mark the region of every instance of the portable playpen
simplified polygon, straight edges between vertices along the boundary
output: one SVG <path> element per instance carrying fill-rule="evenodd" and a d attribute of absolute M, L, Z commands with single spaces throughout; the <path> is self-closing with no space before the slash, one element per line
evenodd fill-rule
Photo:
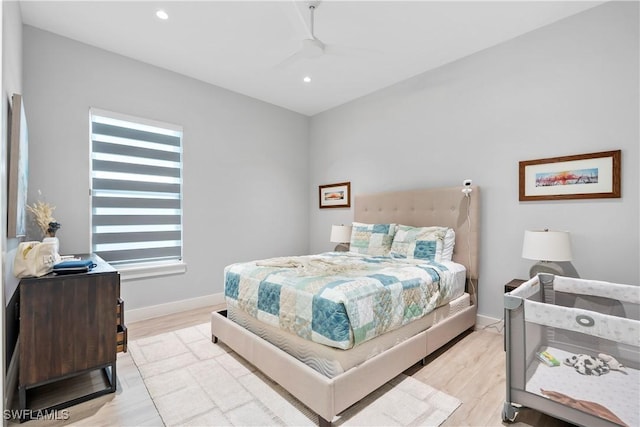
<path fill-rule="evenodd" d="M 506 422 L 514 421 L 519 410 L 523 407 L 532 408 L 575 424 L 594 426 L 640 426 L 640 355 L 640 286 L 619 284 L 541 274 L 504 295 L 505 313 L 505 333 L 507 388 L 502 418 Z"/>

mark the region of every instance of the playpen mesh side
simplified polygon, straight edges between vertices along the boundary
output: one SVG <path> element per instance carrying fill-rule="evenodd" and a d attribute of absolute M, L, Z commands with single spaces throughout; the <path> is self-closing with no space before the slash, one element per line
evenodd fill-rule
<path fill-rule="evenodd" d="M 527 340 L 527 355 L 535 350 L 529 347 L 555 344 L 578 350 L 589 350 L 604 353 L 612 352 L 616 355 L 628 359 L 629 365 L 638 368 L 637 356 L 640 345 L 640 306 L 635 297 L 640 294 L 640 286 L 606 284 L 602 282 L 587 282 L 597 284 L 580 288 L 581 294 L 558 291 L 557 288 L 571 290 L 577 287 L 573 285 L 581 282 L 551 276 L 551 279 L 542 276 L 539 299 L 529 298 L 524 301 L 524 318 L 527 329 L 541 327 L 542 340 Z M 616 286 L 615 294 L 619 296 L 626 290 L 625 297 L 629 302 L 591 294 L 607 294 L 606 286 Z M 559 281 L 563 286 L 557 286 Z"/>

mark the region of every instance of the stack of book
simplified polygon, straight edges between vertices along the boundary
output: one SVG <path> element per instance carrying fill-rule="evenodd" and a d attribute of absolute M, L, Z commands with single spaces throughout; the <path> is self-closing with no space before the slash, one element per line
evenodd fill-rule
<path fill-rule="evenodd" d="M 88 272 L 97 265 L 90 259 L 64 259 L 58 263 L 53 266 L 53 272 L 57 274 L 68 274 Z"/>

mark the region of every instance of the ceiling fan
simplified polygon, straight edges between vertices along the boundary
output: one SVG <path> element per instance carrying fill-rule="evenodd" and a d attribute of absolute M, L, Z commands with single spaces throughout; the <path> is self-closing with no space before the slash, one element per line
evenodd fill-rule
<path fill-rule="evenodd" d="M 294 53 L 279 63 L 277 67 L 284 67 L 292 64 L 300 60 L 307 59 L 313 59 L 321 57 L 328 54 L 333 55 L 340 55 L 357 54 L 358 52 L 367 51 L 368 49 L 355 48 L 351 47 L 332 45 L 326 44 L 315 36 L 315 19 L 314 15 L 317 8 L 321 2 L 317 0 L 308 1 L 309 19 L 309 23 L 307 37 L 301 40 L 299 49 Z"/>

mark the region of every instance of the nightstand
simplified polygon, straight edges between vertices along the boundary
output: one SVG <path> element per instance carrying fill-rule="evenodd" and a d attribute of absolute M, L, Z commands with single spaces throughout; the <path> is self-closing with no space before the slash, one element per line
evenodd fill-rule
<path fill-rule="evenodd" d="M 506 293 L 512 291 L 518 287 L 522 284 L 528 280 L 518 279 L 512 279 L 511 281 L 504 285 L 504 292 Z"/>

